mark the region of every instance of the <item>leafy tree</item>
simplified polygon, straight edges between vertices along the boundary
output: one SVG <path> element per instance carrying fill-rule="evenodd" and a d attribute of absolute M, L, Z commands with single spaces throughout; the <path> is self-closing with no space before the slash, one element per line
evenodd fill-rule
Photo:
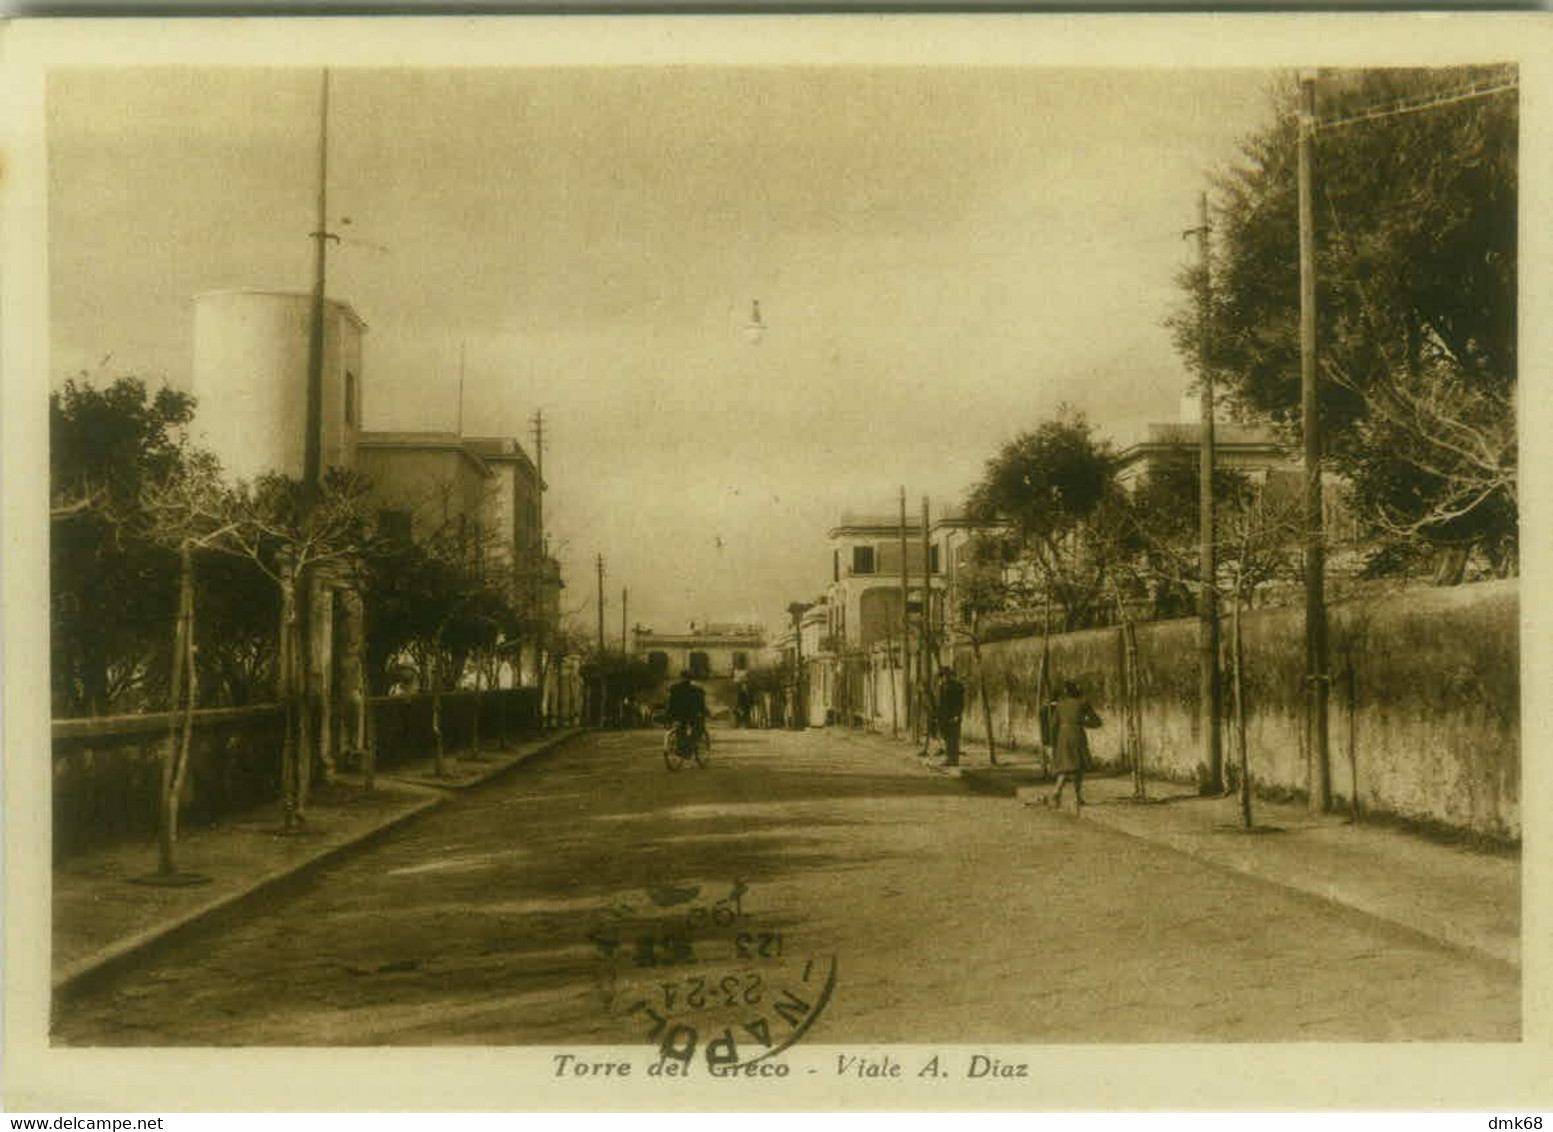
<path fill-rule="evenodd" d="M 395 682 L 404 657 L 412 658 L 421 689 L 432 695 L 432 727 L 437 775 L 446 774 L 441 714 L 442 694 L 459 686 L 466 671 L 471 671 L 475 690 L 493 679 L 503 641 L 511 639 L 518 618 L 513 609 L 510 571 L 490 553 L 493 545 L 451 521 L 418 542 L 378 542 L 365 559 L 370 611 L 367 639 L 368 664 L 374 688 L 383 693 Z M 480 741 L 477 721 L 473 745 L 478 749 Z"/>
<path fill-rule="evenodd" d="M 1373 70 L 1325 73 L 1321 79 L 1314 166 L 1322 423 L 1331 464 L 1352 481 L 1354 502 L 1385 543 L 1415 542 L 1444 552 L 1440 581 L 1459 580 L 1468 550 L 1478 549 L 1500 570 L 1513 570 L 1518 542 L 1517 436 L 1515 428 L 1518 106 L 1510 92 L 1450 100 L 1451 96 L 1509 81 L 1514 72 L 1494 66 L 1438 70 Z M 1217 179 L 1213 302 L 1210 321 L 1210 362 L 1241 409 L 1296 429 L 1300 416 L 1296 91 L 1281 94 L 1277 120 L 1245 141 L 1242 162 Z M 1183 302 L 1171 321 L 1182 356 L 1198 356 L 1200 275 L 1190 271 L 1182 277 Z"/>
<path fill-rule="evenodd" d="M 1107 507 L 1115 505 L 1119 491 L 1115 480 L 1116 456 L 1110 443 L 1100 438 L 1082 413 L 1063 405 L 1056 416 L 1007 443 L 986 465 L 981 479 L 970 491 L 966 507 L 972 518 L 988 524 L 1009 523 L 1021 555 L 1035 573 L 1038 587 L 1062 609 L 1065 630 L 1073 630 L 1091 622 L 1105 599 L 1106 571 L 1113 557 L 1108 552 Z"/>
<path fill-rule="evenodd" d="M 303 623 L 307 604 L 301 592 L 320 571 L 351 568 L 371 544 L 365 481 L 349 472 L 330 468 L 320 485 L 309 485 L 274 472 L 235 486 L 223 484 L 213 458 L 189 460 L 179 472 L 147 494 L 148 506 L 165 538 L 178 541 L 186 554 L 190 547 L 240 558 L 258 570 L 272 584 L 278 608 L 276 677 L 277 697 L 285 712 L 282 764 L 284 824 L 289 831 L 305 823 L 305 810 L 312 773 L 314 705 L 307 689 Z"/>
<path fill-rule="evenodd" d="M 51 665 L 55 715 L 67 716 L 143 707 L 154 698 L 147 690 L 163 683 L 171 661 L 166 632 L 177 603 L 176 558 L 167 548 L 147 539 L 141 496 L 144 485 L 172 474 L 183 461 L 194 404 L 192 397 L 164 387 L 151 395 L 140 378 L 124 377 L 99 390 L 86 381 L 71 381 L 50 396 L 50 490 Z"/>
<path fill-rule="evenodd" d="M 1008 570 L 1008 536 L 988 530 L 978 533 L 970 540 L 964 562 L 955 573 L 952 633 L 971 647 L 991 763 L 997 763 L 995 739 L 981 648 L 987 638 L 988 620 L 996 614 L 1022 605 L 1029 597 L 1029 588 Z"/>
<path fill-rule="evenodd" d="M 659 687 L 662 681 L 645 658 L 617 653 L 591 656 L 582 666 L 581 673 L 585 680 L 597 686 L 602 697 L 601 704 L 616 710 L 628 697 L 639 702 L 647 695 Z M 628 725 L 622 718 L 621 725 Z"/>
<path fill-rule="evenodd" d="M 1195 454 L 1179 453 L 1155 460 L 1133 490 L 1133 510 L 1141 538 L 1145 584 L 1149 592 L 1151 616 L 1157 619 L 1190 615 L 1195 609 L 1201 578 L 1200 463 Z M 1216 514 L 1222 516 L 1248 503 L 1253 498 L 1253 485 L 1244 473 L 1232 468 L 1215 467 L 1214 490 Z"/>

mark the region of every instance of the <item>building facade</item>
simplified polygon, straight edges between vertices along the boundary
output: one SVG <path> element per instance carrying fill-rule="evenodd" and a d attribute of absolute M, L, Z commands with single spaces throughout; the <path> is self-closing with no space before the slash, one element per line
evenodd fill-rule
<path fill-rule="evenodd" d="M 897 517 L 848 513 L 828 532 L 832 554 L 832 580 L 824 595 L 827 610 L 826 641 L 829 651 L 841 652 L 868 648 L 889 638 L 899 639 L 902 631 L 902 525 Z M 942 547 L 931 539 L 924 549 L 921 523 L 908 520 L 904 530 L 908 612 L 914 617 L 921 616 L 923 581 L 935 596 L 943 588 Z"/>
<path fill-rule="evenodd" d="M 500 530 L 486 526 L 500 509 L 492 506 L 491 499 L 500 494 L 501 481 L 491 466 L 452 432 L 384 432 L 363 432 L 357 439 L 357 468 L 371 483 L 371 497 L 378 510 L 379 529 L 388 537 L 420 542 L 443 540 L 471 551 L 482 550 L 511 557 L 499 542 Z"/>
<path fill-rule="evenodd" d="M 677 677 L 680 672 L 689 671 L 695 679 L 736 678 L 759 663 L 765 651 L 765 631 L 761 626 L 737 624 L 710 624 L 698 626 L 692 623 L 686 633 L 659 633 L 650 628 L 635 626 L 632 632 L 632 653 L 646 660 L 653 670 L 669 678 Z"/>
<path fill-rule="evenodd" d="M 1260 486 L 1279 474 L 1298 473 L 1303 465 L 1301 456 L 1281 444 L 1271 426 L 1215 421 L 1214 436 L 1215 467 L 1241 472 L 1255 485 Z M 1126 487 L 1135 484 L 1163 461 L 1195 458 L 1201 449 L 1203 429 L 1199 420 L 1148 424 L 1145 439 L 1123 449 L 1118 460 L 1118 478 Z"/>

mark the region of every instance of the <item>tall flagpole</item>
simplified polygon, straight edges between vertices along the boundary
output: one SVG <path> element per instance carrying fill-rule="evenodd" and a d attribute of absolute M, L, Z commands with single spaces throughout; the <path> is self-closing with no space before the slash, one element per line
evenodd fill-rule
<path fill-rule="evenodd" d="M 327 132 L 330 86 L 330 72 L 326 67 L 322 73 L 320 105 L 316 230 L 311 234 L 315 242 L 314 272 L 309 340 L 303 479 L 308 488 L 318 488 L 322 477 L 322 400 L 326 271 L 327 217 L 327 171 L 328 143 Z"/>

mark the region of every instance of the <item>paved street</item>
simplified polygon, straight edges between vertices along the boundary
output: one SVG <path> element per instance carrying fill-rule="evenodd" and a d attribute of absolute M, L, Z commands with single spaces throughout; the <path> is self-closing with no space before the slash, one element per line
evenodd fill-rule
<path fill-rule="evenodd" d="M 1062 815 L 979 794 L 913 766 L 902 748 L 844 734 L 717 731 L 711 766 L 668 773 L 654 731 L 587 735 L 449 803 L 299 885 L 238 925 L 200 932 L 55 1016 L 55 1040 L 73 1044 L 563 1044 L 644 1042 L 656 1016 L 717 1031 L 748 1003 L 780 1033 L 801 1026 L 822 1043 L 1514 1039 L 1519 1033 L 1519 982 L 1512 969 L 1450 950 L 1366 917 Z"/>

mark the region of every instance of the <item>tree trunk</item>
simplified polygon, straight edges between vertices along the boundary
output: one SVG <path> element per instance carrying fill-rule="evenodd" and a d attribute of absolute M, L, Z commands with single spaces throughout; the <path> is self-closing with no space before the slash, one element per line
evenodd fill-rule
<path fill-rule="evenodd" d="M 1126 722 L 1129 743 L 1132 747 L 1131 759 L 1134 779 L 1134 793 L 1137 798 L 1143 799 L 1147 797 L 1143 755 L 1141 684 L 1135 623 L 1128 617 L 1123 624 L 1125 655 L 1127 669 Z"/>
<path fill-rule="evenodd" d="M 1138 654 L 1134 624 L 1118 585 L 1112 577 L 1111 586 L 1119 620 L 1119 626 L 1123 647 L 1123 672 L 1122 676 L 1124 737 L 1132 769 L 1134 797 L 1140 800 L 1146 798 L 1146 784 L 1144 775 L 1141 728 L 1141 683 L 1138 676 Z"/>
<path fill-rule="evenodd" d="M 1252 784 L 1249 765 L 1243 683 L 1243 642 L 1241 617 L 1243 601 L 1243 585 L 1238 568 L 1232 607 L 1232 687 L 1234 720 L 1240 777 L 1240 794 L 1241 810 L 1244 827 L 1250 829 L 1253 825 L 1252 802 Z"/>
<path fill-rule="evenodd" d="M 169 708 L 174 717 L 163 759 L 160 796 L 158 873 L 166 878 L 179 873 L 176 854 L 179 797 L 182 783 L 182 766 L 186 761 L 192 729 L 192 714 L 196 683 L 192 669 L 192 553 L 186 540 L 180 547 L 180 579 L 172 658 Z M 184 707 L 181 717 L 176 714 L 181 702 Z"/>
<path fill-rule="evenodd" d="M 1047 705 L 1051 698 L 1050 659 L 1050 641 L 1051 635 L 1050 612 L 1050 592 L 1046 589 L 1043 593 L 1043 626 L 1042 653 L 1037 684 L 1037 711 L 1044 714 Z M 1041 746 L 1042 777 L 1050 776 L 1051 771 L 1052 745 L 1047 740 L 1054 737 L 1043 735 Z M 1038 720 L 1046 716 L 1038 714 Z"/>
<path fill-rule="evenodd" d="M 1357 676 L 1354 656 L 1351 646 L 1345 658 L 1346 664 L 1345 678 L 1348 715 L 1346 739 L 1347 752 L 1350 771 L 1350 818 L 1353 823 L 1359 823 L 1361 816 L 1357 770 L 1356 729 L 1357 699 Z"/>
<path fill-rule="evenodd" d="M 299 725 L 295 689 L 296 648 L 294 643 L 297 636 L 296 613 L 295 573 L 288 565 L 282 565 L 278 584 L 281 598 L 277 669 L 278 696 L 283 710 L 282 760 L 282 793 L 283 829 L 293 831 L 303 821 L 298 804 L 298 766 L 297 734 Z"/>
<path fill-rule="evenodd" d="M 445 777 L 447 773 L 442 722 L 442 645 L 443 629 L 440 625 L 433 641 L 429 667 L 431 679 L 432 704 L 431 711 L 431 726 L 434 749 L 434 772 L 437 777 Z"/>
<path fill-rule="evenodd" d="M 313 771 L 315 698 L 310 694 L 309 657 L 310 651 L 306 628 L 291 635 L 295 654 L 293 671 L 298 725 L 296 769 L 296 812 L 299 823 L 305 823 Z"/>
<path fill-rule="evenodd" d="M 1462 583 L 1469 555 L 1469 547 L 1449 546 L 1440 549 L 1437 554 L 1436 566 L 1431 583 L 1438 586 L 1455 586 Z"/>
<path fill-rule="evenodd" d="M 481 698 L 484 670 L 484 661 L 477 649 L 474 653 L 474 704 L 471 741 L 471 757 L 477 759 L 481 756 L 482 739 L 481 734 Z"/>
<path fill-rule="evenodd" d="M 501 749 L 506 750 L 510 745 L 509 697 L 508 693 L 511 689 L 503 688 L 500 683 L 501 662 L 498 656 L 494 661 L 491 683 L 498 696 L 500 743 Z M 520 685 L 516 678 L 511 682 L 514 688 Z M 538 661 L 536 656 L 536 667 Z"/>

